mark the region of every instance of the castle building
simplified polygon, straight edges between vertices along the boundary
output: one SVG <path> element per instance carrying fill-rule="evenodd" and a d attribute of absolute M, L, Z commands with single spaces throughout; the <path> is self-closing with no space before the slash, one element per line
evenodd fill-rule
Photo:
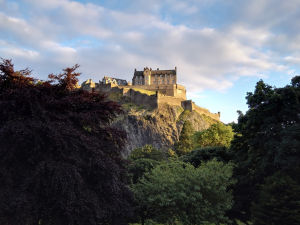
<path fill-rule="evenodd" d="M 81 89 L 89 91 L 97 91 L 109 93 L 115 92 L 122 94 L 122 96 L 130 98 L 132 102 L 138 105 L 145 105 L 150 108 L 157 108 L 165 104 L 179 106 L 186 110 L 192 111 L 196 111 L 201 114 L 204 114 L 216 120 L 220 120 L 220 113 L 211 113 L 206 109 L 199 107 L 191 100 L 186 100 L 186 91 L 185 87 L 177 83 L 177 67 L 173 70 L 152 70 L 151 68 L 145 67 L 143 71 L 138 71 L 135 69 L 133 74 L 132 83 L 122 79 L 115 78 L 104 76 L 102 80 L 96 83 L 89 79 L 81 84 Z M 147 90 L 148 92 L 142 91 Z"/>
<path fill-rule="evenodd" d="M 174 70 L 159 70 L 159 68 L 156 69 L 158 70 L 153 70 L 150 68 L 146 67 L 143 71 L 137 71 L 135 68 L 134 75 L 132 81 L 133 86 L 134 85 L 168 85 L 177 84 L 177 69 L 176 66 Z"/>
<path fill-rule="evenodd" d="M 108 84 L 123 85 L 128 85 L 128 82 L 126 80 L 115 78 L 110 77 L 106 76 L 104 76 L 102 80 L 102 84 Z"/>

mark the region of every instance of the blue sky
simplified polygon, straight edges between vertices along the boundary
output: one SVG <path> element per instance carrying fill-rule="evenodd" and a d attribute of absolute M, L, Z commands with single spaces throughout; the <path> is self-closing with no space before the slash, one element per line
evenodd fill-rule
<path fill-rule="evenodd" d="M 105 75 L 116 76 L 129 80 L 131 79 L 135 68 L 141 70 L 145 67 L 167 69 L 178 68 L 178 82 L 186 87 L 188 96 L 200 106 L 208 108 L 212 112 L 221 112 L 221 120 L 226 123 L 237 120 L 237 110 L 247 111 L 245 97 L 247 92 L 254 90 L 255 83 L 260 79 L 271 85 L 279 87 L 288 84 L 293 76 L 300 73 L 300 0 L 290 0 L 180 0 L 81 0 L 0 0 L 0 57 L 12 59 L 17 69 L 29 67 L 33 70 L 33 74 L 41 79 L 45 79 L 49 73 L 59 73 L 64 67 L 80 64 L 81 82 L 89 78 L 98 81 Z"/>

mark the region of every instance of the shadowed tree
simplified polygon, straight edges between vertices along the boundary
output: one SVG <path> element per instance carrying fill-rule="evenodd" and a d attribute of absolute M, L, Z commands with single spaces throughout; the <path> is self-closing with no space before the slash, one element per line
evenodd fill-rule
<path fill-rule="evenodd" d="M 253 224 L 258 225 L 279 225 L 283 224 L 296 225 L 300 224 L 300 185 L 294 180 L 289 176 L 281 172 L 277 172 L 272 176 L 267 178 L 258 195 L 257 201 L 253 204 L 251 208 L 252 218 Z M 299 170 L 298 168 L 297 174 L 299 174 Z"/>
<path fill-rule="evenodd" d="M 103 95 L 75 89 L 78 73 L 73 72 L 78 68 L 78 65 L 64 70 L 62 74 L 50 76 L 50 81 L 36 83 L 30 75 L 30 70 L 14 71 L 13 65 L 10 60 L 3 60 L 0 64 L 0 182 L 0 224 L 54 225 L 111 224 L 123 224 L 125 219 L 131 212 L 131 194 L 125 183 L 125 172 L 121 155 L 125 139 L 124 132 L 111 127 L 110 123 L 121 111 L 119 105 L 106 99 Z"/>
<path fill-rule="evenodd" d="M 294 172 L 299 165 L 300 153 L 300 77 L 296 76 L 292 80 L 291 84 L 281 88 L 272 87 L 264 83 L 262 80 L 258 82 L 253 93 L 247 93 L 247 103 L 250 109 L 244 114 L 240 113 L 238 123 L 235 127 L 236 134 L 231 146 L 232 155 L 237 166 L 234 171 L 234 175 L 238 181 L 234 191 L 235 204 L 232 213 L 233 217 L 237 217 L 246 222 L 251 218 L 250 205 L 259 198 L 260 188 L 262 191 L 260 197 L 264 196 L 268 196 L 267 192 L 272 189 L 272 184 L 267 182 L 267 187 L 263 187 L 265 179 L 272 176 L 278 172 L 282 172 L 291 178 L 299 186 L 299 179 L 296 179 L 299 174 Z M 282 211 L 278 211 L 278 216 L 284 218 L 289 214 Z M 268 209 L 273 209 L 269 204 Z M 275 203 L 271 201 L 265 204 Z M 258 207 L 256 209 L 263 205 L 263 203 Z M 278 176 L 273 179 L 278 179 Z M 275 209 L 278 206 L 274 205 Z M 300 210 L 298 205 L 298 212 Z"/>

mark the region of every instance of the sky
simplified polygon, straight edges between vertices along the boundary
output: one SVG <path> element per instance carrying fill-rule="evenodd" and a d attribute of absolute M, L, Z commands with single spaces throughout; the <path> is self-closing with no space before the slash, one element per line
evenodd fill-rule
<path fill-rule="evenodd" d="M 236 110 L 247 111 L 246 93 L 254 90 L 256 82 L 262 79 L 271 86 L 281 87 L 289 84 L 292 77 L 300 73 L 300 0 L 157 0 L 22 0 L 0 0 L 0 57 L 13 60 L 16 69 L 31 68 L 34 76 L 45 80 L 50 73 L 58 74 L 64 68 L 79 64 L 81 73 L 80 82 L 90 78 L 97 82 L 105 75 L 131 80 L 135 68 L 142 71 L 144 67 L 171 69 L 177 66 L 178 82 L 187 88 L 187 97 L 200 106 L 209 109 L 212 113 L 221 112 L 221 121 L 227 123 L 238 120 Z"/>

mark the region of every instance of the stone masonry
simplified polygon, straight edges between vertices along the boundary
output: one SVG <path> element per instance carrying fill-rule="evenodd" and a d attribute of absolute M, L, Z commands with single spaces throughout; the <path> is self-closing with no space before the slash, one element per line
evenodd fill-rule
<path fill-rule="evenodd" d="M 109 93 L 113 92 L 117 92 L 130 98 L 133 103 L 140 105 L 145 105 L 149 108 L 159 108 L 161 104 L 166 104 L 179 106 L 186 110 L 194 111 L 208 116 L 216 120 L 220 120 L 220 113 L 212 113 L 205 109 L 198 106 L 190 100 L 186 100 L 186 90 L 184 86 L 177 84 L 177 67 L 173 70 L 153 70 L 147 67 L 142 71 L 134 70 L 134 74 L 131 83 L 121 79 L 105 76 L 98 84 L 89 79 L 81 84 L 81 88 L 88 91 L 96 91 Z"/>

